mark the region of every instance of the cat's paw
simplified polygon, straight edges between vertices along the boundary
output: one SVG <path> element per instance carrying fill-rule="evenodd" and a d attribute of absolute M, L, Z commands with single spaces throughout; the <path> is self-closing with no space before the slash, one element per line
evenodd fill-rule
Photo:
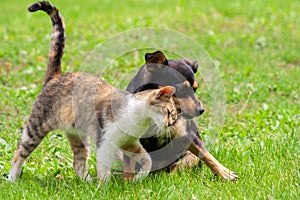
<path fill-rule="evenodd" d="M 83 180 L 90 181 L 92 181 L 92 179 L 90 175 L 91 174 L 87 174 L 84 178 L 83 176 Z"/>
<path fill-rule="evenodd" d="M 150 171 L 146 172 L 140 172 L 138 173 L 134 176 L 133 181 L 134 182 L 140 181 L 147 177 L 150 172 Z"/>
<path fill-rule="evenodd" d="M 22 173 L 22 170 L 16 170 L 13 166 L 9 173 L 7 178 L 6 179 L 7 181 L 14 182 L 20 177 L 21 177 Z"/>
<path fill-rule="evenodd" d="M 15 182 L 17 178 L 17 177 L 10 174 L 9 174 L 6 180 L 11 182 Z"/>

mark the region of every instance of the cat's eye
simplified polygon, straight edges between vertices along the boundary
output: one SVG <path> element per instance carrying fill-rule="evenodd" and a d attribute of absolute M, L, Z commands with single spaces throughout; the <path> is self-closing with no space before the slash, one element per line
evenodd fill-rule
<path fill-rule="evenodd" d="M 168 108 L 167 110 L 167 115 L 170 116 L 171 114 L 171 112 Z"/>
<path fill-rule="evenodd" d="M 166 111 L 167 116 L 169 117 L 173 117 L 175 113 L 174 110 L 171 110 L 167 108 Z"/>

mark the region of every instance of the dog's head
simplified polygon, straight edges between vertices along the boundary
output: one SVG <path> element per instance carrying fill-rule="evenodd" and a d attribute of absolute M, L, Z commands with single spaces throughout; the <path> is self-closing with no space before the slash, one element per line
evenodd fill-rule
<path fill-rule="evenodd" d="M 176 91 L 175 95 L 177 100 L 177 102 L 184 117 L 190 118 L 201 115 L 204 111 L 204 110 L 200 102 L 196 97 L 194 93 L 195 93 L 198 87 L 198 83 L 195 79 L 194 73 L 196 73 L 198 68 L 198 63 L 195 61 L 191 61 L 186 59 L 174 60 L 167 60 L 164 54 L 160 50 L 155 52 L 146 54 L 145 57 L 146 64 L 141 68 L 137 74 L 128 85 L 127 90 L 132 93 L 134 93 L 150 89 L 156 89 L 162 86 L 170 85 L 175 87 Z"/>

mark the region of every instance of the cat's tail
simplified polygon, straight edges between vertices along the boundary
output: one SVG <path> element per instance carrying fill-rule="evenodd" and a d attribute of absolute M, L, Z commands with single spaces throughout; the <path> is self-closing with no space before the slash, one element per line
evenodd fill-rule
<path fill-rule="evenodd" d="M 45 79 L 45 86 L 54 76 L 59 75 L 61 75 L 61 61 L 62 59 L 65 40 L 65 26 L 63 18 L 55 7 L 48 2 L 44 1 L 40 2 L 38 2 L 31 5 L 28 9 L 31 12 L 35 12 L 39 10 L 41 10 L 45 12 L 50 16 L 52 23 L 53 28 L 52 29 L 52 37 L 50 49 L 48 58 L 48 62 L 47 67 Z"/>

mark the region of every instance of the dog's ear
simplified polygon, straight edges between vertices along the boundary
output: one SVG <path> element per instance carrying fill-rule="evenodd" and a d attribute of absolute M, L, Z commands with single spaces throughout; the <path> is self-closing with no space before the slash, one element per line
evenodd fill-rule
<path fill-rule="evenodd" d="M 145 60 L 147 64 L 150 63 L 165 64 L 167 64 L 167 60 L 164 54 L 160 51 L 155 51 L 157 52 L 150 53 L 146 53 L 145 56 Z"/>
<path fill-rule="evenodd" d="M 160 64 L 167 65 L 168 63 L 168 62 L 164 54 L 160 51 L 155 51 L 157 52 L 150 53 L 146 53 L 145 55 L 145 59 L 147 66 L 151 66 L 151 64 Z"/>
<path fill-rule="evenodd" d="M 198 62 L 196 61 L 191 61 L 187 59 L 184 58 L 184 61 L 187 62 L 185 63 L 189 65 L 194 73 L 196 73 L 198 69 Z"/>
<path fill-rule="evenodd" d="M 198 69 L 198 62 L 197 61 L 193 61 L 191 65 L 190 65 L 194 73 L 196 73 Z"/>

